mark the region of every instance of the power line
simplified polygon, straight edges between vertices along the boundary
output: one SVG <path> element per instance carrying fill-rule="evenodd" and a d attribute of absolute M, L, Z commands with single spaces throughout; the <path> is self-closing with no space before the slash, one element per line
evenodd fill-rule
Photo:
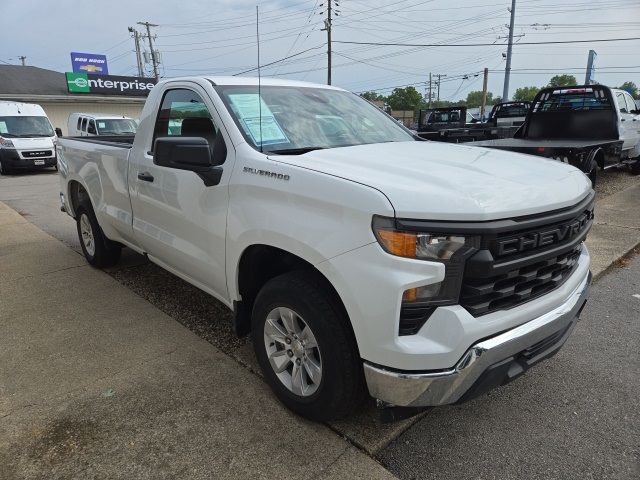
<path fill-rule="evenodd" d="M 283 61 L 300 55 L 309 51 L 321 48 L 325 46 L 324 42 L 323 44 L 313 47 L 282 58 L 265 64 L 260 65 L 262 68 L 279 63 Z M 254 71 L 258 69 L 258 67 L 255 67 L 235 74 L 232 76 L 237 76 Z"/>
<path fill-rule="evenodd" d="M 478 43 L 456 44 L 418 44 L 396 43 L 372 42 L 346 41 L 334 40 L 335 43 L 382 46 L 424 47 L 462 47 L 485 46 L 500 46 L 503 44 L 489 43 Z M 519 42 L 518 45 L 531 45 L 554 44 L 592 43 L 599 42 L 629 41 L 640 40 L 640 37 L 630 37 L 626 38 L 600 39 L 578 40 L 552 41 L 530 42 Z"/>

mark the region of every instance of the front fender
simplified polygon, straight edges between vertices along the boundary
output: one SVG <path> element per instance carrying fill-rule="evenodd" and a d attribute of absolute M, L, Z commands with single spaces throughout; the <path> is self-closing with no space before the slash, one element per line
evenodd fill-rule
<path fill-rule="evenodd" d="M 336 177 L 289 165 L 278 164 L 278 172 L 288 176 L 288 182 L 243 172 L 241 164 L 235 172 L 229 187 L 230 200 L 227 224 L 226 257 L 227 285 L 231 300 L 239 300 L 238 283 L 238 269 L 241 256 L 248 247 L 258 244 L 272 246 L 293 254 L 314 265 L 351 250 L 376 241 L 371 228 L 373 214 L 393 216 L 394 210 L 388 199 L 379 191 L 367 186 Z M 274 168 L 272 162 L 266 161 L 264 166 L 252 161 L 252 168 Z"/>

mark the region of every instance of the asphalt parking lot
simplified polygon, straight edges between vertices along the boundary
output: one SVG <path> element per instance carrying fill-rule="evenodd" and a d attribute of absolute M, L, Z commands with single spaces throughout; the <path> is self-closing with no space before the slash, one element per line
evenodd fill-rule
<path fill-rule="evenodd" d="M 640 261 L 636 258 L 626 267 L 613 271 L 596 285 L 581 322 L 567 345 L 554 359 L 539 366 L 522 379 L 465 405 L 433 410 L 415 420 L 384 427 L 374 420 L 375 410 L 369 409 L 360 417 L 331 425 L 334 430 L 377 458 L 393 473 L 401 478 L 638 478 L 640 424 L 638 417 L 640 391 L 638 379 L 640 364 L 637 347 L 640 343 L 640 300 L 631 295 L 640 294 Z M 214 299 L 130 251 L 121 265 L 108 271 L 115 279 L 252 371 L 256 371 L 251 347 L 245 339 L 236 339 L 230 328 L 230 313 Z M 35 172 L 0 178 L 0 199 L 19 212 L 27 219 L 79 252 L 74 220 L 59 211 L 57 174 L 50 172 Z M 639 183 L 640 179 L 624 171 L 608 171 L 600 175 L 599 198 Z M 620 368 L 622 358 L 626 368 Z"/>

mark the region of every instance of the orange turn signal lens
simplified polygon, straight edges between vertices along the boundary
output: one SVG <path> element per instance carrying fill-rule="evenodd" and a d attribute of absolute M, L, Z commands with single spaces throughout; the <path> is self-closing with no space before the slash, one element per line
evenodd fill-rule
<path fill-rule="evenodd" d="M 413 302 L 417 300 L 417 295 L 418 289 L 416 288 L 412 288 L 407 290 L 403 293 L 402 301 L 405 302 Z"/>
<path fill-rule="evenodd" d="M 412 233 L 402 232 L 392 230 L 378 229 L 376 232 L 380 241 L 385 249 L 391 254 L 404 257 L 415 258 L 416 256 L 416 247 L 417 235 Z"/>

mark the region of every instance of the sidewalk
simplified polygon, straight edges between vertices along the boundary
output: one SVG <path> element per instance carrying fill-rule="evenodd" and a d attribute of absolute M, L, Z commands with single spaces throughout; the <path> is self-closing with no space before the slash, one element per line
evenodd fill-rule
<path fill-rule="evenodd" d="M 376 479 L 395 478 L 376 462 L 322 425 L 306 422 L 281 407 L 262 380 L 104 273 L 88 266 L 82 257 L 36 227 L 0 202 L 0 479 L 43 478 L 204 478 L 349 478 Z"/>
<path fill-rule="evenodd" d="M 586 242 L 591 255 L 591 269 L 596 280 L 602 276 L 615 262 L 627 254 L 640 244 L 640 186 L 633 186 L 596 202 L 595 215 L 595 220 Z"/>

